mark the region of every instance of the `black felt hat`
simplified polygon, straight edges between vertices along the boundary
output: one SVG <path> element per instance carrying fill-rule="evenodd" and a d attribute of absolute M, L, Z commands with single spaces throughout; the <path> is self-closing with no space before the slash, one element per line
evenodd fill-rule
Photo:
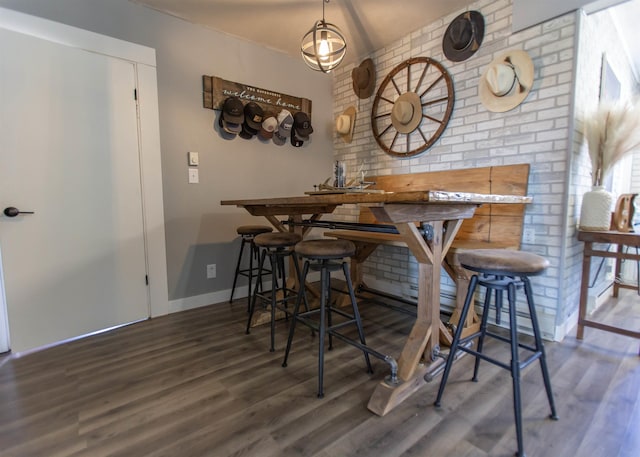
<path fill-rule="evenodd" d="M 477 11 L 468 11 L 456 17 L 449 25 L 443 37 L 443 50 L 446 57 L 450 60 L 455 62 L 464 61 L 473 55 L 479 48 L 482 42 L 484 35 L 484 19 L 481 13 Z"/>

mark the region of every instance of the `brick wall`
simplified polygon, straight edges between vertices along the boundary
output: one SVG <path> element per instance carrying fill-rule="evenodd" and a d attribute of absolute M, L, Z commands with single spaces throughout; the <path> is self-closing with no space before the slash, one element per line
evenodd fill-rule
<path fill-rule="evenodd" d="M 410 33 L 395 43 L 370 55 L 376 65 L 377 86 L 394 67 L 410 57 L 427 56 L 436 59 L 446 67 L 453 79 L 456 99 L 450 122 L 440 139 L 428 150 L 415 157 L 403 159 L 387 155 L 377 144 L 371 133 L 371 110 L 375 94 L 367 99 L 358 99 L 352 89 L 351 72 L 353 65 L 338 68 L 334 76 L 334 115 L 338 116 L 347 106 L 354 105 L 358 112 L 352 144 L 346 144 L 336 135 L 334 146 L 335 159 L 346 161 L 348 176 L 353 177 L 361 168 L 370 176 L 521 163 L 531 164 L 529 192 L 535 202 L 527 207 L 524 227 L 533 233 L 534 241 L 523 245 L 523 249 L 541 254 L 549 259 L 551 266 L 543 276 L 533 278 L 536 306 L 546 338 L 562 339 L 566 331 L 565 322 L 577 307 L 576 285 L 579 281 L 582 248 L 575 240 L 578 198 L 590 185 L 588 158 L 582 157 L 580 127 L 574 128 L 574 81 L 582 79 L 575 77 L 577 62 L 577 26 L 586 19 L 579 13 L 570 13 L 514 34 L 511 30 L 512 0 L 479 0 L 469 8 L 482 12 L 485 20 L 485 35 L 480 51 L 464 62 L 450 62 L 442 52 L 442 37 L 448 25 L 462 10 Z M 477 86 L 482 72 L 496 55 L 508 49 L 524 49 L 532 56 L 535 68 L 534 87 L 523 104 L 506 113 L 491 113 L 479 102 Z M 365 279 L 371 285 L 389 292 L 415 296 L 417 264 L 406 248 L 380 247 L 365 265 Z M 454 285 L 444 272 L 442 304 L 450 303 Z M 347 220 L 357 220 L 357 208 L 339 209 L 335 216 Z"/>

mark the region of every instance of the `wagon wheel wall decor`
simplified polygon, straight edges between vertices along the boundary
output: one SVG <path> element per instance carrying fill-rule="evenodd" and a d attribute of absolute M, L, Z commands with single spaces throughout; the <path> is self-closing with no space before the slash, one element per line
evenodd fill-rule
<path fill-rule="evenodd" d="M 415 57 L 407 60 L 395 67 L 382 82 L 378 90 L 373 103 L 371 119 L 373 134 L 379 146 L 388 154 L 400 157 L 411 157 L 421 153 L 433 145 L 443 132 L 447 125 L 453 111 L 454 97 L 453 83 L 450 75 L 438 61 L 427 57 Z"/>

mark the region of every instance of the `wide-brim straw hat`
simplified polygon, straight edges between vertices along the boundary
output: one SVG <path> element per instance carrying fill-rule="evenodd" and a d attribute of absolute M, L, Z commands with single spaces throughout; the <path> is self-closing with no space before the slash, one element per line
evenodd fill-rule
<path fill-rule="evenodd" d="M 483 74 L 479 82 L 479 96 L 482 103 L 490 112 L 503 112 L 508 111 L 516 107 L 525 100 L 532 87 L 534 79 L 534 66 L 531 58 L 526 51 L 518 50 L 511 50 L 501 54 L 492 61 Z"/>
<path fill-rule="evenodd" d="M 345 143 L 351 143 L 352 141 L 354 129 L 356 118 L 356 110 L 354 106 L 348 106 L 343 113 L 337 116 L 336 121 L 336 129 L 339 135 Z"/>
<path fill-rule="evenodd" d="M 362 99 L 370 97 L 374 92 L 376 80 L 375 67 L 373 61 L 369 58 L 361 62 L 360 65 L 352 70 L 352 83 L 355 94 Z"/>
<path fill-rule="evenodd" d="M 395 100 L 391 113 L 391 123 L 398 132 L 403 133 L 409 133 L 415 130 L 421 123 L 423 116 L 421 101 L 420 97 L 415 92 L 405 92 Z"/>
<path fill-rule="evenodd" d="M 443 37 L 443 50 L 446 57 L 450 60 L 456 62 L 463 61 L 469 58 L 479 49 L 484 37 L 484 19 L 481 13 L 477 11 L 468 11 L 456 17 L 449 25 Z"/>

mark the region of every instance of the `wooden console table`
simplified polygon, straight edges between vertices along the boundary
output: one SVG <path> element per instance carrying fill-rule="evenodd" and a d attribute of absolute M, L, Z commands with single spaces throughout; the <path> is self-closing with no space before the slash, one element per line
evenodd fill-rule
<path fill-rule="evenodd" d="M 522 204 L 531 202 L 533 198 L 525 196 L 485 194 L 420 190 L 403 192 L 367 193 L 354 193 L 234 200 L 221 201 L 221 205 L 231 205 L 242 207 L 254 216 L 265 216 L 278 231 L 294 231 L 304 236 L 309 227 L 301 227 L 302 215 L 310 215 L 310 220 L 317 220 L 324 214 L 332 213 L 336 207 L 345 204 L 363 204 L 368 206 L 379 222 L 393 224 L 419 264 L 419 276 L 417 314 L 416 320 L 397 361 L 399 383 L 382 381 L 375 390 L 368 404 L 369 409 L 379 415 L 384 415 L 425 384 L 424 376 L 438 369 L 444 360 L 436 357 L 438 351 L 440 319 L 440 287 L 441 265 L 464 219 L 471 218 L 478 206 L 487 203 Z M 433 226 L 434 238 L 427 243 L 415 224 L 425 222 Z M 292 223 L 287 228 L 276 216 L 287 216 Z"/>
<path fill-rule="evenodd" d="M 583 261 L 579 316 L 577 334 L 577 339 L 582 340 L 584 336 L 584 327 L 590 327 L 618 334 L 640 339 L 640 332 L 604 324 L 587 318 L 587 309 L 588 291 L 592 257 L 614 258 L 616 262 L 615 267 L 615 279 L 613 287 L 613 297 L 618 297 L 620 288 L 638 289 L 639 285 L 622 284 L 619 280 L 622 260 L 640 261 L 640 255 L 626 252 L 624 247 L 640 248 L 640 234 L 632 232 L 602 231 L 578 231 L 578 240 L 585 242 Z M 607 245 L 616 244 L 617 248 L 615 251 L 594 247 L 594 243 L 602 243 Z"/>

